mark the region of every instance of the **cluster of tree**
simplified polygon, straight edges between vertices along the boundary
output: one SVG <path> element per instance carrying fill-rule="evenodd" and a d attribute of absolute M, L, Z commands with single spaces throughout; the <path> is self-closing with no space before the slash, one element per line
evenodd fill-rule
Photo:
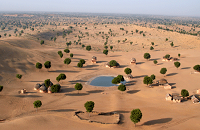
<path fill-rule="evenodd" d="M 143 83 L 147 85 L 152 84 L 154 79 L 157 77 L 153 74 L 149 77 L 150 76 L 145 76 L 143 80 Z"/>
<path fill-rule="evenodd" d="M 118 76 L 113 78 L 112 83 L 114 84 L 118 84 L 122 81 L 124 81 L 124 77 L 122 75 L 118 75 Z"/>
<path fill-rule="evenodd" d="M 79 64 L 78 62 L 77 67 L 82 68 L 83 66 L 84 63 L 85 65 L 85 60 L 84 59 L 80 59 Z"/>
<path fill-rule="evenodd" d="M 22 77 L 22 75 L 20 74 L 16 74 L 16 78 L 21 79 Z"/>
<path fill-rule="evenodd" d="M 61 59 L 63 56 L 63 55 L 62 51 L 58 51 L 58 55 L 60 56 Z"/>

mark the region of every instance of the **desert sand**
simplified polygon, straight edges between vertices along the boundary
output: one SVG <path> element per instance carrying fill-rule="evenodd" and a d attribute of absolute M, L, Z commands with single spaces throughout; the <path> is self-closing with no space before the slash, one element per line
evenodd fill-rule
<path fill-rule="evenodd" d="M 191 95 L 195 94 L 197 89 L 200 89 L 199 82 L 199 74 L 192 74 L 194 65 L 199 64 L 200 58 L 200 42 L 199 37 L 173 32 L 169 32 L 152 28 L 140 27 L 135 25 L 131 25 L 125 28 L 132 30 L 138 29 L 147 32 L 145 37 L 139 34 L 129 34 L 126 36 L 122 36 L 122 32 L 119 29 L 120 25 L 108 25 L 108 28 L 103 25 L 96 26 L 99 30 L 95 32 L 92 25 L 86 25 L 89 29 L 85 31 L 83 26 L 83 32 L 88 32 L 93 35 L 100 30 L 106 32 L 110 27 L 114 33 L 119 33 L 119 36 L 109 38 L 109 44 L 114 46 L 113 51 L 109 51 L 107 56 L 102 53 L 104 40 L 100 36 L 96 38 L 89 36 L 89 40 L 86 38 L 81 41 L 83 44 L 92 46 L 92 50 L 88 51 L 76 45 L 69 46 L 70 52 L 74 54 L 71 64 L 67 65 L 63 64 L 64 59 L 69 57 L 69 54 L 63 53 L 64 57 L 60 58 L 57 52 L 66 48 L 66 41 L 59 37 L 56 42 L 46 40 L 44 45 L 40 45 L 39 42 L 28 36 L 20 37 L 4 37 L 0 39 L 0 71 L 1 69 L 0 78 L 1 84 L 4 88 L 0 95 L 1 98 L 0 103 L 0 119 L 5 119 L 5 121 L 0 123 L 1 130 L 44 129 L 55 129 L 86 130 L 90 129 L 99 130 L 105 129 L 106 130 L 153 129 L 164 129 L 175 130 L 180 129 L 184 130 L 193 129 L 200 129 L 198 120 L 200 119 L 199 104 L 193 104 L 190 100 L 180 103 L 175 103 L 164 100 L 167 93 L 180 93 L 182 89 L 187 89 Z M 75 111 L 86 111 L 83 104 L 87 101 L 95 101 L 94 111 L 101 112 L 117 112 L 121 114 L 121 120 L 120 124 L 106 125 L 79 120 L 73 116 Z M 118 90 L 116 86 L 110 87 L 97 87 L 88 85 L 87 81 L 93 77 L 101 75 L 116 75 L 120 74 L 126 77 L 124 70 L 127 66 L 132 69 L 132 74 L 134 78 L 126 85 L 127 89 L 123 94 Z M 33 90 L 35 84 L 44 82 L 45 79 L 49 79 L 55 84 L 57 83 L 56 78 L 61 73 L 66 74 L 67 79 L 61 82 L 61 92 L 53 94 L 41 93 Z M 157 86 L 150 88 L 143 84 L 143 79 L 146 75 L 150 76 L 152 74 L 156 74 L 156 80 L 164 78 L 172 85 L 173 89 L 169 90 Z M 143 117 L 139 123 L 136 128 L 129 118 L 131 110 L 138 108 L 142 111 Z M 173 57 L 178 57 L 178 53 L 182 54 L 178 61 L 182 64 L 179 69 L 175 68 L 174 63 L 161 61 L 164 54 L 169 54 Z M 52 67 L 47 71 L 44 67 L 40 70 L 35 68 L 35 62 L 43 63 L 48 60 L 52 62 Z M 107 68 L 103 65 L 111 60 L 115 60 L 120 64 L 120 68 Z M 83 88 L 78 95 L 74 87 L 75 83 L 83 83 Z M 41 100 L 43 105 L 39 108 L 37 112 L 33 105 L 34 100 Z M 82 69 L 76 66 L 80 59 L 85 59 L 86 63 Z M 159 72 L 162 67 L 167 67 L 167 72 L 165 78 Z M 142 56 L 148 51 L 151 55 L 151 59 L 147 61 Z M 130 59 L 134 57 L 137 61 L 137 65 L 129 65 Z M 95 64 L 91 63 L 92 56 L 96 56 L 98 62 Z M 18 94 L 17 92 L 22 89 L 26 89 L 28 94 Z M 122 40 L 127 37 L 128 42 L 124 43 L 117 43 L 118 39 Z M 15 77 L 17 73 L 24 75 L 20 80 Z M 149 50 L 152 41 L 155 43 L 154 50 Z M 176 46 L 174 48 L 169 45 L 172 40 Z M 159 65 L 154 65 L 152 61 L 156 59 Z M 72 42 L 75 34 L 68 37 Z M 165 42 L 165 37 L 169 37 L 169 41 Z M 40 34 L 33 32 L 33 35 L 39 36 Z M 133 40 L 133 45 L 128 44 Z M 40 32 L 45 34 L 45 30 Z M 30 31 L 25 32 L 30 34 Z"/>

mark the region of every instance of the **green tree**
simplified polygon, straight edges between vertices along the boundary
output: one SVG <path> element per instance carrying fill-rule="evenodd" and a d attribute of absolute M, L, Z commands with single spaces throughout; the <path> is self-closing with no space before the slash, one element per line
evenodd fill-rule
<path fill-rule="evenodd" d="M 154 50 L 154 49 L 151 45 L 150 50 Z"/>
<path fill-rule="evenodd" d="M 82 48 L 86 47 L 84 46 L 86 45 L 82 44 Z"/>
<path fill-rule="evenodd" d="M 200 72 L 200 64 L 199 66 L 198 64 L 194 66 L 193 69 L 199 72 Z"/>
<path fill-rule="evenodd" d="M 151 77 L 145 76 L 143 80 L 143 83 L 148 85 L 153 83 L 153 81 Z"/>
<path fill-rule="evenodd" d="M 44 64 L 45 68 L 49 71 L 49 68 L 51 68 L 51 62 L 50 61 L 46 61 Z"/>
<path fill-rule="evenodd" d="M 70 53 L 70 57 L 73 58 L 73 53 Z"/>
<path fill-rule="evenodd" d="M 77 65 L 77 67 L 82 68 L 83 66 L 83 65 L 80 61 Z"/>
<path fill-rule="evenodd" d="M 181 54 L 179 52 L 178 56 L 180 59 Z"/>
<path fill-rule="evenodd" d="M 170 57 L 169 53 L 168 55 L 167 53 L 164 57 L 164 58 L 169 59 Z"/>
<path fill-rule="evenodd" d="M 132 43 L 134 42 L 130 42 L 130 45 L 134 44 Z"/>
<path fill-rule="evenodd" d="M 40 100 L 37 100 L 33 103 L 34 107 L 35 109 L 36 107 L 36 113 L 39 106 L 40 108 L 42 104 L 42 102 Z"/>
<path fill-rule="evenodd" d="M 113 77 L 112 83 L 115 84 L 119 84 L 121 81 L 119 77 L 115 77 L 114 79 Z"/>
<path fill-rule="evenodd" d="M 44 40 L 41 40 L 40 43 L 41 45 L 44 44 Z"/>
<path fill-rule="evenodd" d="M 89 117 L 90 115 L 90 111 L 91 113 L 93 109 L 95 104 L 93 101 L 88 101 L 84 104 L 84 108 L 85 107 L 87 112 L 89 112 Z"/>
<path fill-rule="evenodd" d="M 55 42 L 57 38 L 55 36 L 54 38 L 54 42 Z"/>
<path fill-rule="evenodd" d="M 155 63 L 153 64 L 157 64 L 158 63 L 157 60 L 152 61 Z"/>
<path fill-rule="evenodd" d="M 87 47 L 86 45 L 86 50 L 89 51 L 91 50 L 91 46 L 89 44 Z"/>
<path fill-rule="evenodd" d="M 150 60 L 151 56 L 149 53 L 145 53 L 144 56 L 144 58 L 148 60 L 149 58 Z"/>
<path fill-rule="evenodd" d="M 122 92 L 126 90 L 126 86 L 122 84 L 118 86 L 118 90 L 122 91 Z"/>
<path fill-rule="evenodd" d="M 103 54 L 107 55 L 108 54 L 108 50 L 107 49 L 103 51 Z"/>
<path fill-rule="evenodd" d="M 165 73 L 166 75 L 167 69 L 166 68 L 161 68 L 160 73 L 164 75 Z"/>
<path fill-rule="evenodd" d="M 168 38 L 166 38 L 166 41 L 168 41 Z"/>
<path fill-rule="evenodd" d="M 107 47 L 109 46 L 104 46 L 105 49 L 109 48 Z"/>
<path fill-rule="evenodd" d="M 8 33 L 4 33 L 4 36 L 8 35 L 6 34 Z"/>
<path fill-rule="evenodd" d="M 22 77 L 22 75 L 20 74 L 16 74 L 16 77 L 19 79 L 23 78 Z"/>
<path fill-rule="evenodd" d="M 136 29 L 136 33 L 138 33 L 139 30 Z"/>
<path fill-rule="evenodd" d="M 51 83 L 50 79 L 46 79 L 44 82 L 44 83 L 47 89 L 51 84 Z"/>
<path fill-rule="evenodd" d="M 124 71 L 127 75 L 132 73 L 132 70 L 130 68 L 126 68 Z"/>
<path fill-rule="evenodd" d="M 109 64 L 111 67 L 120 65 L 114 60 L 111 60 L 109 63 Z"/>
<path fill-rule="evenodd" d="M 54 93 L 58 93 L 60 91 L 61 87 L 59 84 L 55 84 L 57 85 L 52 85 L 51 88 L 51 92 Z"/>
<path fill-rule="evenodd" d="M 121 40 L 118 40 L 118 44 L 120 41 Z"/>
<path fill-rule="evenodd" d="M 174 45 L 173 42 L 170 43 L 171 47 L 175 46 Z"/>
<path fill-rule="evenodd" d="M 154 42 L 151 42 L 151 45 L 154 45 Z"/>
<path fill-rule="evenodd" d="M 71 51 L 69 49 L 65 49 L 64 52 L 69 53 Z"/>
<path fill-rule="evenodd" d="M 83 64 L 85 64 L 85 60 L 84 59 L 80 59 L 80 61 L 79 62 Z"/>
<path fill-rule="evenodd" d="M 63 55 L 62 51 L 58 51 L 58 55 L 60 56 L 61 59 L 63 56 Z"/>
<path fill-rule="evenodd" d="M 82 90 L 83 87 L 81 83 L 76 83 L 75 88 L 77 91 L 78 89 L 78 93 L 79 95 L 79 90 Z"/>
<path fill-rule="evenodd" d="M 111 51 L 113 48 L 113 46 L 110 46 Z"/>
<path fill-rule="evenodd" d="M 185 89 L 182 89 L 181 92 L 182 97 L 184 98 L 188 96 L 189 96 L 189 92 Z"/>
<path fill-rule="evenodd" d="M 179 62 L 174 62 L 175 67 L 178 69 L 180 67 L 181 63 Z"/>
<path fill-rule="evenodd" d="M 52 40 L 53 40 L 53 37 L 49 38 Z"/>
<path fill-rule="evenodd" d="M 65 64 L 69 65 L 71 63 L 71 59 L 70 58 L 66 58 L 64 61 L 64 65 Z"/>
<path fill-rule="evenodd" d="M 3 89 L 3 86 L 0 86 L 0 93 Z"/>
<path fill-rule="evenodd" d="M 38 62 L 36 64 L 36 68 L 39 69 L 43 68 L 42 67 L 42 64 Z"/>
<path fill-rule="evenodd" d="M 133 109 L 131 112 L 130 118 L 133 123 L 134 121 L 134 123 L 136 127 L 136 123 L 140 122 L 140 121 L 142 117 L 142 111 L 141 113 L 140 109 Z"/>
<path fill-rule="evenodd" d="M 121 75 L 119 75 L 116 77 L 120 79 L 120 83 L 122 81 L 124 81 L 124 77 Z"/>
<path fill-rule="evenodd" d="M 66 79 L 66 75 L 62 73 L 60 74 L 59 75 L 56 79 L 59 83 L 60 80 L 65 80 Z"/>
<path fill-rule="evenodd" d="M 156 76 L 153 74 L 149 77 L 153 80 L 155 80 Z"/>

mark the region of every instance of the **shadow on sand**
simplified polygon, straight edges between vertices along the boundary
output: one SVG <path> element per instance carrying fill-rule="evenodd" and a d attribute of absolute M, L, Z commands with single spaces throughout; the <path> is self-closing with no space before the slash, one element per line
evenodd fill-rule
<path fill-rule="evenodd" d="M 132 94 L 139 92 L 141 90 L 131 90 L 127 91 L 127 93 Z"/>
<path fill-rule="evenodd" d="M 69 112 L 76 111 L 76 109 L 58 109 L 56 110 L 49 110 L 47 111 L 58 112 Z"/>
<path fill-rule="evenodd" d="M 86 91 L 86 92 L 91 94 L 92 93 L 100 93 L 105 91 L 103 90 L 93 90 L 89 91 Z"/>
<path fill-rule="evenodd" d="M 74 71 L 62 70 L 56 70 L 54 71 L 48 71 L 51 72 L 60 72 L 58 73 L 64 72 L 77 73 L 81 71 Z"/>
<path fill-rule="evenodd" d="M 90 95 L 87 93 L 77 93 L 79 92 L 75 93 L 65 94 L 67 96 L 81 96 Z"/>
<path fill-rule="evenodd" d="M 171 73 L 166 75 L 167 76 L 173 76 L 179 73 Z"/>
<path fill-rule="evenodd" d="M 171 118 L 163 118 L 161 119 L 151 120 L 144 123 L 141 125 L 152 125 L 165 123 L 169 122 L 173 119 Z"/>

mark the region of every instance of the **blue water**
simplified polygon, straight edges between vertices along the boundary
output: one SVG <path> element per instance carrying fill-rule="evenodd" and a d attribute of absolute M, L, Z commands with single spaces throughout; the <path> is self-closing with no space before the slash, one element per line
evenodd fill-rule
<path fill-rule="evenodd" d="M 105 87 L 118 86 L 116 84 L 112 84 L 112 81 L 114 77 L 110 76 L 101 76 L 97 77 L 90 82 L 90 85 L 94 86 Z"/>

